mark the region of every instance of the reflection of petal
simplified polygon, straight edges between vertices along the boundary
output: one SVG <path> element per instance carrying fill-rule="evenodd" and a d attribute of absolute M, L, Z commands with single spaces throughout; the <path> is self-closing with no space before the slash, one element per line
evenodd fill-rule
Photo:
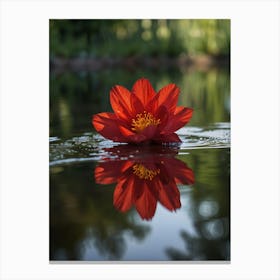
<path fill-rule="evenodd" d="M 159 200 L 161 204 L 171 211 L 174 210 L 175 210 L 181 207 L 180 198 L 180 193 L 174 181 L 167 185 L 164 185 L 159 192 L 158 200 Z"/>
<path fill-rule="evenodd" d="M 111 161 L 109 162 L 104 162 L 97 166 L 95 170 L 95 177 L 96 183 L 101 184 L 111 184 L 117 181 L 118 177 L 119 178 L 122 166 L 119 161 Z"/>
<path fill-rule="evenodd" d="M 175 156 L 178 152 L 178 146 L 172 146 L 150 145 L 144 145 L 140 147 L 136 147 L 135 145 L 127 144 L 123 145 L 116 146 L 109 148 L 105 148 L 104 150 L 109 153 L 120 158 L 126 157 L 130 156 L 134 158 L 141 156 L 141 158 L 146 157 L 151 158 L 151 156 L 154 156 L 158 158 L 160 156 L 166 156 L 164 155 Z"/>
<path fill-rule="evenodd" d="M 174 177 L 177 184 L 182 183 L 180 184 L 185 184 L 190 185 L 194 183 L 194 174 L 192 170 L 183 162 L 175 158 L 169 158 L 164 160 L 164 164 L 166 167 L 166 169 L 171 171 L 172 172 L 172 176 Z M 173 167 L 176 166 L 176 168 Z"/>
<path fill-rule="evenodd" d="M 100 163 L 96 168 L 95 173 L 96 182 L 100 184 L 106 184 L 117 183 L 114 193 L 113 203 L 116 209 L 122 212 L 126 212 L 134 205 L 141 218 L 148 220 L 154 216 L 156 209 L 156 205 L 158 201 L 168 210 L 173 211 L 181 207 L 180 198 L 180 193 L 176 184 L 194 184 L 194 175 L 192 170 L 183 162 L 173 157 L 177 153 L 173 150 L 165 155 L 166 149 L 156 150 L 151 151 L 151 145 L 146 152 L 144 146 L 140 153 L 140 158 L 138 147 L 126 145 L 121 146 L 108 149 L 106 151 L 116 154 L 120 157 L 126 156 L 128 160 L 109 161 Z M 136 154 L 139 156 L 133 156 L 131 159 L 131 156 Z"/>
<path fill-rule="evenodd" d="M 113 202 L 114 206 L 119 210 L 123 212 L 127 211 L 132 207 L 134 200 L 134 176 L 131 175 L 125 179 L 124 179 L 118 183 L 114 191 L 114 195 Z"/>
<path fill-rule="evenodd" d="M 152 191 L 146 183 L 144 183 L 143 186 L 143 192 L 141 196 L 135 201 L 135 205 L 138 212 L 142 219 L 150 220 L 154 215 L 156 208 L 157 201 Z"/>

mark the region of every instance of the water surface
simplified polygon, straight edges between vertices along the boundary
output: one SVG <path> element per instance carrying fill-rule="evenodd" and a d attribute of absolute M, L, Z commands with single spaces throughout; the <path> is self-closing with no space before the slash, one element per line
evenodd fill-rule
<path fill-rule="evenodd" d="M 180 86 L 182 93 L 178 104 L 194 108 L 194 116 L 190 123 L 177 132 L 182 141 L 181 145 L 139 147 L 115 143 L 95 133 L 91 126 L 91 115 L 103 111 L 111 111 L 108 97 L 111 85 L 120 84 L 130 88 L 132 81 L 146 74 L 117 71 L 111 72 L 91 73 L 65 73 L 57 75 L 51 74 L 50 112 L 50 260 L 125 261 L 230 260 L 230 132 L 229 75 L 228 71 L 214 69 L 207 72 L 178 72 L 149 74 L 151 81 L 156 89 L 173 81 Z M 127 187 L 125 192 L 120 190 L 120 184 Z M 132 203 L 132 196 L 138 203 Z"/>

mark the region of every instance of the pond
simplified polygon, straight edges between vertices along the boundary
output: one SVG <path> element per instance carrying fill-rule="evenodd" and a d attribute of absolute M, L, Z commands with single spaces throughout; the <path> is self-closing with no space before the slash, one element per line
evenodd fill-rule
<path fill-rule="evenodd" d="M 209 260 L 222 261 L 230 261 L 230 74 L 227 68 L 213 68 L 205 70 L 176 68 L 157 71 L 126 69 L 109 69 L 96 72 L 85 71 L 73 72 L 61 72 L 51 71 L 50 76 L 50 201 L 50 261 L 205 261 Z M 131 89 L 134 82 L 141 77 L 148 78 L 156 90 L 170 83 L 176 83 L 181 89 L 178 105 L 194 108 L 194 113 L 190 123 L 176 132 L 182 141 L 181 145 L 155 145 L 137 146 L 115 143 L 102 137 L 95 132 L 91 123 L 92 115 L 100 112 L 111 111 L 109 100 L 109 93 L 112 86 L 119 84 Z"/>

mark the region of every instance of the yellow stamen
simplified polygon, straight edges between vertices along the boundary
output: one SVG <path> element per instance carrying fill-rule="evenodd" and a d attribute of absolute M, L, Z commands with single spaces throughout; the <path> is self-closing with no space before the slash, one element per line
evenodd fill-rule
<path fill-rule="evenodd" d="M 140 179 L 151 180 L 158 174 L 160 173 L 160 171 L 159 169 L 155 170 L 151 170 L 146 168 L 144 165 L 140 164 L 135 164 L 133 167 L 133 173 L 139 177 Z"/>
<path fill-rule="evenodd" d="M 132 123 L 131 124 L 132 128 L 131 128 L 133 131 L 140 132 L 146 128 L 147 127 L 152 125 L 156 126 L 156 125 L 160 124 L 160 119 L 155 119 L 155 118 L 151 113 L 144 111 L 144 113 L 141 113 L 136 115 L 136 119 L 132 119 Z"/>

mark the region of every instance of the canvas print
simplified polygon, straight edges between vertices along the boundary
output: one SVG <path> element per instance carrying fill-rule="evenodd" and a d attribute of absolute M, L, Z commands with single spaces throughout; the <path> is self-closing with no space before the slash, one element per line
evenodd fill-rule
<path fill-rule="evenodd" d="M 69 261 L 96 262 L 206 262 L 213 261 L 230 262 L 230 238 L 230 20 L 226 19 L 101 19 L 74 20 L 66 19 L 49 19 L 49 82 L 50 86 L 49 143 L 49 262 Z"/>

